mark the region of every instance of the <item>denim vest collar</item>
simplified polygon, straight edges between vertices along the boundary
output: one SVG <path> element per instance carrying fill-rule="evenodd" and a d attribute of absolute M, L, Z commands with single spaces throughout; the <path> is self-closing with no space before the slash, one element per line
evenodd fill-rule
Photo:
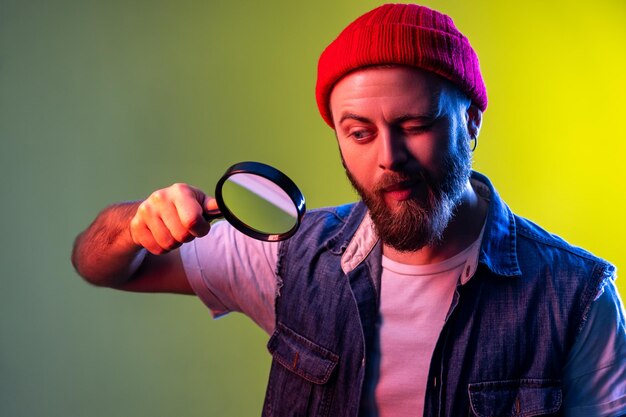
<path fill-rule="evenodd" d="M 521 276 L 517 253 L 516 230 L 516 226 L 515 217 L 507 205 L 503 202 L 495 189 L 487 177 L 473 170 L 472 175 L 472 180 L 479 185 L 475 186 L 477 193 L 485 193 L 480 188 L 486 186 L 489 194 L 490 201 L 479 261 L 495 274 L 503 276 Z"/>

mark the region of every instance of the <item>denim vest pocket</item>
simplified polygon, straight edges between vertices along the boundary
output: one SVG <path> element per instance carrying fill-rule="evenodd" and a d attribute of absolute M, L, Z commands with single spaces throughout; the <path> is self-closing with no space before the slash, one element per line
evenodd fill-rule
<path fill-rule="evenodd" d="M 543 379 L 522 379 L 518 380 L 510 380 L 475 383 L 469 384 L 470 405 L 473 413 L 479 417 L 527 417 L 549 415 L 556 412 L 561 408 L 562 396 L 560 381 Z"/>
<path fill-rule="evenodd" d="M 298 334 L 283 324 L 279 322 L 275 331 L 268 343 L 268 350 L 272 354 L 273 359 L 290 371 L 315 384 L 325 384 L 329 379 L 333 371 L 339 360 L 339 356 L 327 349 Z"/>
<path fill-rule="evenodd" d="M 264 417 L 280 417 L 284 416 L 311 417 L 329 417 L 333 396 L 333 382 L 331 378 L 339 360 L 339 356 L 327 349 L 302 336 L 289 328 L 282 323 L 278 321 L 276 329 L 269 341 L 267 347 L 273 358 L 263 412 Z"/>

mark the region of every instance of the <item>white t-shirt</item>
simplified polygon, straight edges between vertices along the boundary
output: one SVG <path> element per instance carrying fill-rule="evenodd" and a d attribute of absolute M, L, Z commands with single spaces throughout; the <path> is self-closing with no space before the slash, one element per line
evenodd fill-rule
<path fill-rule="evenodd" d="M 239 233 L 224 221 L 213 224 L 210 234 L 182 246 L 181 253 L 184 267 L 191 286 L 200 299 L 207 305 L 216 318 L 233 311 L 243 312 L 269 334 L 273 333 L 275 321 L 274 305 L 276 290 L 276 267 L 278 243 L 257 241 Z M 626 413 L 626 326 L 623 309 L 613 282 L 608 282 L 603 292 L 593 304 L 587 321 L 571 352 L 564 370 L 563 385 L 563 408 L 567 417 L 614 416 Z M 382 319 L 381 338 L 385 338 L 381 355 L 385 356 L 384 345 L 391 345 L 397 342 L 391 339 L 402 332 L 394 328 L 392 316 L 385 318 L 387 297 L 399 292 L 390 289 L 386 275 L 381 286 L 382 308 Z M 376 398 L 384 402 L 395 394 L 387 391 L 406 388 L 391 380 L 378 380 Z M 408 363 L 419 347 L 419 341 L 414 348 L 408 348 L 403 352 L 395 352 L 392 367 L 402 362 Z M 462 264 L 465 281 L 472 277 L 477 259 L 470 258 Z M 447 300 L 440 303 L 443 307 L 432 313 L 441 315 L 441 311 L 449 309 L 451 296 L 446 294 L 449 289 L 440 291 Z M 429 352 L 421 352 L 424 372 L 428 369 L 433 347 L 428 347 Z M 407 267 L 384 260 L 387 271 L 402 272 Z M 414 374 L 411 385 L 421 386 L 415 395 L 422 395 L 426 380 L 416 383 Z M 430 326 L 427 322 L 410 326 Z M 395 325 L 408 325 L 400 319 Z M 387 405 L 377 404 L 380 410 L 385 409 Z M 388 373 L 383 362 L 382 374 Z M 441 287 L 449 288 L 449 283 Z"/>
<path fill-rule="evenodd" d="M 461 253 L 440 263 L 428 265 L 408 265 L 399 263 L 383 256 L 382 263 L 380 314 L 380 368 L 375 388 L 375 404 L 379 417 L 414 416 L 422 416 L 430 363 L 436 343 L 443 328 L 447 314 L 450 308 L 457 282 L 471 259 L 477 259 L 480 247 L 480 238 Z"/>

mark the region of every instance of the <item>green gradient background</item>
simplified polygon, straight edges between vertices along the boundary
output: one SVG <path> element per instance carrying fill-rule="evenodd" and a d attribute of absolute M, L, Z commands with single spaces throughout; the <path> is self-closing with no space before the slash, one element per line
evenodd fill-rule
<path fill-rule="evenodd" d="M 379 2 L 350 0 L 290 1 L 188 1 L 0 0 L 0 147 L 2 249 L 0 291 L 0 416 L 60 416 L 258 416 L 270 360 L 265 351 L 266 336 L 240 315 L 212 321 L 203 305 L 194 297 L 129 294 L 89 287 L 74 274 L 69 261 L 72 239 L 109 202 L 146 197 L 152 190 L 183 180 L 210 191 L 225 167 L 240 160 L 259 160 L 280 167 L 302 187 L 309 207 L 344 203 L 355 198 L 341 170 L 332 134 L 317 115 L 313 94 L 317 56 L 344 25 Z M 478 52 L 491 99 L 475 158 L 477 169 L 488 174 L 513 209 L 624 268 L 623 239 L 625 233 L 624 112 L 626 53 L 626 3 L 622 0 L 497 2 L 452 0 L 423 2 L 452 15 Z M 621 294 L 626 294 L 626 284 L 619 282 Z"/>

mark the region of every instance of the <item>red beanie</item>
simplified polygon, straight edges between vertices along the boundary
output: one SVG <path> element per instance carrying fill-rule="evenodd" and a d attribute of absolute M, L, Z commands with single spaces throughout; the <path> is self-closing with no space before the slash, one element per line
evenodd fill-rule
<path fill-rule="evenodd" d="M 455 27 L 451 17 L 426 7 L 412 4 L 385 4 L 361 16 L 344 29 L 334 41 L 324 50 L 319 59 L 316 92 L 317 105 L 323 118 L 329 126 L 334 127 L 329 106 L 329 97 L 334 86 L 343 76 L 356 69 L 369 66 L 391 64 L 414 66 L 436 73 L 454 83 L 483 111 L 487 108 L 487 98 L 486 89 L 480 72 L 478 58 L 467 38 Z"/>

